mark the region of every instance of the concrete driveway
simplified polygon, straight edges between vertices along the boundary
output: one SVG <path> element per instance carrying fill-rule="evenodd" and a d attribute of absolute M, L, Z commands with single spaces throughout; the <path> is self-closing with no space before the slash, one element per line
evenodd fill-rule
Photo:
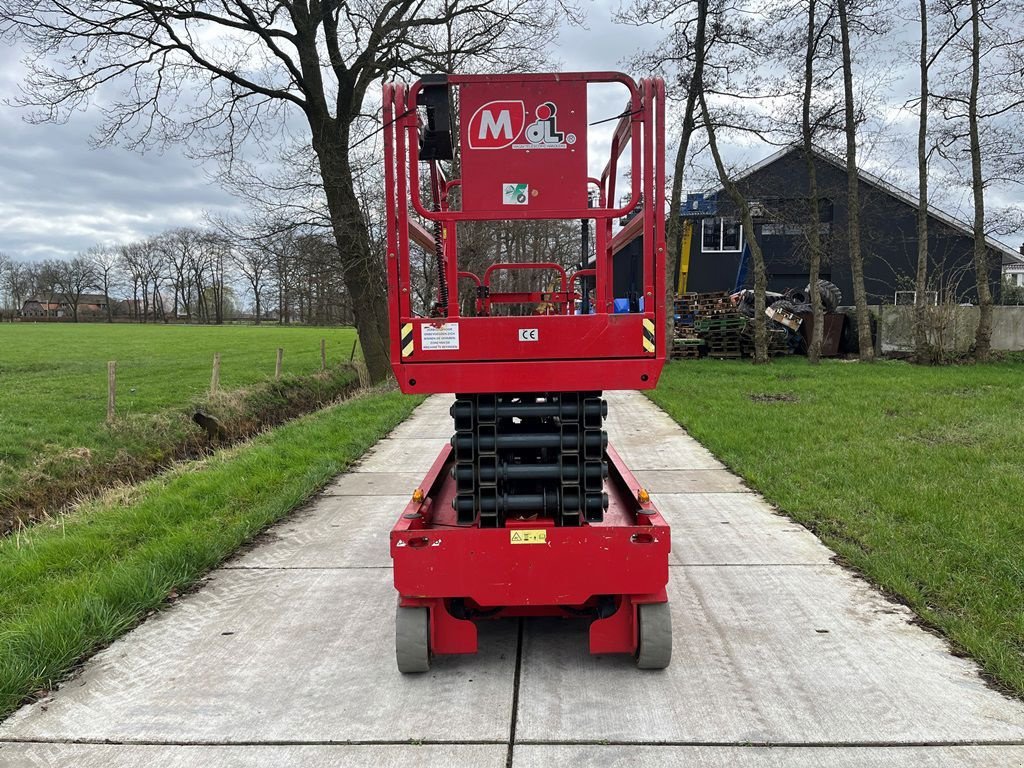
<path fill-rule="evenodd" d="M 537 767 L 559 765 L 642 766 L 1024 766 L 1024 706 L 987 688 L 973 663 L 951 655 L 943 641 L 913 625 L 910 614 L 831 561 L 831 553 L 808 531 L 773 511 L 641 394 L 610 395 L 610 439 L 649 490 L 674 529 L 670 590 L 675 634 L 672 666 L 662 672 L 639 672 L 630 659 L 588 655 L 585 626 L 551 619 L 483 623 L 479 656 L 438 658 L 427 675 L 402 677 L 394 667 L 393 594 L 387 532 L 450 432 L 449 398 L 434 397 L 311 504 L 270 531 L 264 542 L 211 575 L 206 585 L 96 656 L 80 675 L 45 700 L 24 708 L 0 726 L 0 768 L 67 766 L 82 768 L 407 766 Z"/>

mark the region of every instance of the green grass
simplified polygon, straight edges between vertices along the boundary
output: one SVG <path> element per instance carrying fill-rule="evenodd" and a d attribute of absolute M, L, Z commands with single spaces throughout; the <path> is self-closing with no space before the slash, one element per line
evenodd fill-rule
<path fill-rule="evenodd" d="M 145 476 L 174 459 L 193 452 L 200 432 L 190 421 L 191 408 L 212 409 L 208 399 L 213 353 L 221 352 L 221 392 L 237 392 L 240 386 L 253 390 L 244 403 L 219 400 L 224 406 L 245 404 L 248 424 L 258 420 L 260 406 L 287 412 L 285 400 L 333 399 L 356 374 L 333 366 L 348 360 L 355 336 L 353 329 L 294 328 L 282 327 L 73 324 L 0 324 L 0 533 L 15 520 L 33 519 L 114 482 Z M 106 425 L 107 360 L 118 362 L 117 422 Z M 331 375 L 313 382 L 308 375 L 320 370 L 319 339 L 325 338 Z M 273 375 L 277 347 L 284 348 L 283 386 L 275 389 L 266 383 Z M 292 407 L 286 416 L 309 409 Z"/>
<path fill-rule="evenodd" d="M 131 488 L 126 493 L 91 502 L 74 515 L 58 521 L 38 525 L 0 542 L 0 718 L 32 693 L 52 686 L 82 659 L 126 631 L 175 592 L 191 584 L 267 526 L 304 501 L 408 415 L 423 398 L 380 392 L 367 394 L 291 422 L 252 441 Z"/>
<path fill-rule="evenodd" d="M 326 339 L 329 364 L 348 360 L 355 337 L 354 329 L 263 326 L 208 326 L 117 324 L 14 323 L 0 326 L 0 484 L 44 454 L 70 449 L 113 450 L 104 426 L 107 396 L 107 361 L 118 362 L 118 416 L 155 413 L 185 403 L 209 389 L 213 353 L 222 353 L 221 388 L 229 390 L 273 376 L 277 347 L 284 348 L 283 371 L 287 374 L 308 374 L 320 369 L 319 339 Z"/>
<path fill-rule="evenodd" d="M 668 366 L 651 398 L 736 472 L 792 517 L 808 526 L 858 570 L 884 590 L 905 600 L 920 616 L 981 662 L 987 673 L 1019 696 L 1024 690 L 1024 364 L 1011 362 L 973 366 L 921 368 L 895 361 L 866 365 L 828 361 L 815 369 L 801 359 L 786 359 L 761 368 L 737 361 L 681 361 Z"/>

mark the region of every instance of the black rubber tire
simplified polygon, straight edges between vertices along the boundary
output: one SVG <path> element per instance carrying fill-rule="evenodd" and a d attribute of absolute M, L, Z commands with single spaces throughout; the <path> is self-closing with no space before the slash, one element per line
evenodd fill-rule
<path fill-rule="evenodd" d="M 770 305 L 771 308 L 777 310 L 784 310 L 790 312 L 794 312 L 794 304 L 790 301 L 785 299 L 781 299 L 774 302 Z"/>
<path fill-rule="evenodd" d="M 664 669 L 669 666 L 672 654 L 672 628 L 670 608 L 668 602 L 662 603 L 642 604 L 637 606 L 639 639 L 636 662 L 639 669 Z"/>
<path fill-rule="evenodd" d="M 833 283 L 823 279 L 818 279 L 818 288 L 821 302 L 825 312 L 834 312 L 838 306 L 842 303 L 842 291 Z M 810 287 L 809 283 L 805 290 L 808 295 L 808 302 L 810 293 Z"/>
<path fill-rule="evenodd" d="M 754 299 L 753 294 L 746 294 L 737 305 L 737 311 L 747 317 L 754 317 Z"/>
<path fill-rule="evenodd" d="M 429 630 L 429 613 L 426 607 L 403 607 L 399 605 L 396 611 L 396 658 L 399 671 L 404 674 L 428 672 L 430 665 Z"/>

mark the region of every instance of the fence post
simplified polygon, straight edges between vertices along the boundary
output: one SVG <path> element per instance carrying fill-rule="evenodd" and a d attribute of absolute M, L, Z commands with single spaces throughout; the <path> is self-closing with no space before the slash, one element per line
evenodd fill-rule
<path fill-rule="evenodd" d="M 220 371 L 221 361 L 221 353 L 218 352 L 214 354 L 210 390 L 211 394 L 216 394 L 219 390 Z"/>
<path fill-rule="evenodd" d="M 108 361 L 108 385 L 107 414 L 106 419 L 108 424 L 114 422 L 116 415 L 116 361 Z"/>
<path fill-rule="evenodd" d="M 282 372 L 283 354 L 284 351 L 283 348 L 277 348 L 276 356 L 275 375 L 275 380 L 280 380 Z"/>
<path fill-rule="evenodd" d="M 326 371 L 326 342 L 324 338 L 321 338 L 320 343 L 321 372 Z"/>

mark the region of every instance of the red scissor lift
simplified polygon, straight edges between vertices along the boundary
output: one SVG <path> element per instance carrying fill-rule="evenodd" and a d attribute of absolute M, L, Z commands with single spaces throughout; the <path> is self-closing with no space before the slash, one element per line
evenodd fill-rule
<path fill-rule="evenodd" d="M 389 310 L 392 367 L 403 393 L 456 393 L 452 444 L 443 448 L 390 534 L 397 591 L 396 654 L 401 672 L 426 671 L 432 654 L 476 653 L 478 619 L 512 616 L 558 616 L 590 619 L 590 652 L 633 654 L 641 668 L 665 668 L 672 654 L 667 592 L 670 528 L 608 441 L 602 426 L 608 410 L 602 390 L 654 388 L 665 361 L 664 83 L 659 79 L 635 81 L 617 72 L 547 74 L 427 76 L 411 85 L 385 84 L 383 94 L 385 142 Z M 460 269 L 456 234 L 459 223 L 530 219 L 594 220 L 594 257 L 571 274 L 549 261 L 492 264 L 481 276 Z M 588 87 L 619 83 L 629 98 L 610 138 L 611 152 L 599 179 L 588 173 Z M 415 242 L 437 258 L 437 302 L 420 314 L 413 309 L 409 242 Z M 617 313 L 613 274 L 615 254 L 640 244 L 642 255 L 642 292 Z M 558 279 L 543 290 L 502 292 L 495 276 L 522 269 L 544 270 Z M 471 316 L 460 315 L 458 281 L 472 281 L 477 300 Z M 496 305 L 545 306 L 545 314 L 492 315 Z M 628 200 L 616 208 L 616 179 L 629 175 Z M 445 179 L 442 162 L 451 161 L 461 178 Z M 632 217 L 613 235 L 614 220 Z"/>

